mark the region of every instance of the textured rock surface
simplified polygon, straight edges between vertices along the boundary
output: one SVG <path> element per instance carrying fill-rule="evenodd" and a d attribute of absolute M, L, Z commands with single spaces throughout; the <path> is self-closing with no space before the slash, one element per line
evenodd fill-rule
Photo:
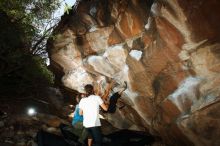
<path fill-rule="evenodd" d="M 117 89 L 121 87 L 124 81 L 128 81 L 128 88 L 118 103 L 126 106 L 121 109 L 117 109 L 116 113 L 111 115 L 106 115 L 107 120 L 112 123 L 115 127 L 120 128 L 148 131 L 153 134 L 161 136 L 166 143 L 170 145 L 187 146 L 193 145 L 200 146 L 215 146 L 220 145 L 219 137 L 220 133 L 219 97 L 220 89 L 220 29 L 219 25 L 220 21 L 220 2 L 216 0 L 205 1 L 189 0 L 160 0 L 156 1 L 150 0 L 107 0 L 103 1 L 93 0 L 89 1 L 84 0 L 80 1 L 76 11 L 72 11 L 69 15 L 64 15 L 59 25 L 54 32 L 54 37 L 48 41 L 48 47 L 52 68 L 62 75 L 62 82 L 64 86 L 73 90 L 82 91 L 83 86 L 88 83 L 92 83 L 96 86 L 98 82 L 102 81 L 104 87 L 107 78 L 110 78 L 118 83 Z"/>

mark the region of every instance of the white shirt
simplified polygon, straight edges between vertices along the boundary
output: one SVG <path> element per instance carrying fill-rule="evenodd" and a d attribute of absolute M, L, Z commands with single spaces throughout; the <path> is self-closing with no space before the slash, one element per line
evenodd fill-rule
<path fill-rule="evenodd" d="M 87 128 L 92 127 L 101 126 L 100 120 L 99 117 L 99 105 L 103 104 L 103 101 L 100 96 L 95 95 L 91 95 L 89 96 L 81 99 L 79 104 L 79 108 L 83 111 L 83 126 Z"/>

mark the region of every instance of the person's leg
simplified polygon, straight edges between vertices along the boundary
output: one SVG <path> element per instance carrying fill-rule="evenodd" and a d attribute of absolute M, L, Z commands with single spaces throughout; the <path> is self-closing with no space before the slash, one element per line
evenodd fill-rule
<path fill-rule="evenodd" d="M 79 138 L 79 142 L 83 143 L 83 144 L 87 143 L 88 135 L 88 134 L 87 130 L 83 127 L 81 134 Z"/>
<path fill-rule="evenodd" d="M 101 146 L 102 144 L 102 135 L 100 127 L 93 127 L 91 128 L 92 134 L 92 135 L 94 139 L 95 146 Z"/>
<path fill-rule="evenodd" d="M 117 105 L 116 107 L 116 105 L 118 100 L 121 96 L 123 92 L 127 89 L 127 82 L 124 82 L 125 84 L 123 88 L 121 88 L 123 89 L 113 94 L 110 98 L 108 112 L 110 113 L 114 113 L 116 110 Z"/>
<path fill-rule="evenodd" d="M 110 90 L 111 90 L 115 82 L 113 81 L 111 81 L 111 82 L 107 84 L 107 87 L 104 93 L 105 94 L 100 97 L 105 101 L 108 100 L 109 94 L 110 94 Z"/>
<path fill-rule="evenodd" d="M 86 128 L 88 139 L 87 143 L 88 141 L 88 146 L 92 146 L 93 136 L 93 134 L 91 128 Z"/>
<path fill-rule="evenodd" d="M 83 123 L 82 122 L 78 122 L 74 124 L 73 127 L 73 131 L 72 132 L 80 138 L 84 128 L 83 125 Z"/>
<path fill-rule="evenodd" d="M 118 91 L 118 94 L 121 95 L 122 95 L 122 94 L 127 88 L 127 83 L 128 82 L 124 81 L 124 85 L 121 91 Z"/>
<path fill-rule="evenodd" d="M 122 96 L 117 92 L 113 94 L 110 98 L 108 111 L 106 112 L 113 113 L 116 111 L 116 106 L 117 100 Z"/>
<path fill-rule="evenodd" d="M 92 146 L 92 139 L 90 138 L 88 138 L 88 146 Z"/>

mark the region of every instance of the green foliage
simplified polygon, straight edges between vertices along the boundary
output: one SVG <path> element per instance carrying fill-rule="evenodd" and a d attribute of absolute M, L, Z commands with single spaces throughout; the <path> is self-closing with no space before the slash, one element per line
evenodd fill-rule
<path fill-rule="evenodd" d="M 69 6 L 66 2 L 64 8 L 64 13 L 67 13 L 69 16 L 69 11 L 72 9 L 71 6 Z"/>
<path fill-rule="evenodd" d="M 38 56 L 34 56 L 36 57 L 32 57 L 32 61 L 34 61 L 30 64 L 26 65 L 26 69 L 27 69 L 26 71 L 29 76 L 31 76 L 37 80 L 41 79 L 43 82 L 44 80 L 43 84 L 45 84 L 52 85 L 54 82 L 54 76 L 52 72 L 48 70 L 44 59 Z"/>
<path fill-rule="evenodd" d="M 53 84 L 53 75 L 47 68 L 44 62 L 46 62 L 39 56 L 34 56 L 29 52 L 25 50 L 25 43 L 23 39 L 24 33 L 22 28 L 19 23 L 11 23 L 10 18 L 4 13 L 0 13 L 0 17 L 2 18 L 0 22 L 0 33 L 1 31 L 0 40 L 0 96 L 14 96 L 12 95 L 21 96 L 26 96 L 40 92 L 41 89 Z"/>
<path fill-rule="evenodd" d="M 0 0 L 0 19 L 1 17 L 0 26 L 0 91 L 0 96 L 27 96 L 31 95 L 36 94 L 43 91 L 47 87 L 52 85 L 54 80 L 54 75 L 48 70 L 44 59 L 38 54 L 34 54 L 38 46 L 42 47 L 46 43 L 46 39 L 44 31 L 49 32 L 45 26 L 48 25 L 46 21 L 51 21 L 53 12 L 59 7 L 59 0 Z M 37 52 L 42 52 L 46 50 L 41 50 Z"/>
<path fill-rule="evenodd" d="M 0 94 L 3 95 L 7 95 L 14 94 L 17 96 L 27 96 L 41 92 L 42 89 L 52 85 L 53 83 L 54 77 L 52 73 L 48 70 L 46 65 L 44 64 L 44 60 L 40 57 L 36 56 L 34 57 L 30 55 L 26 55 L 18 52 L 16 52 L 12 54 L 8 56 L 7 55 L 8 63 L 7 61 L 8 66 L 3 71 L 0 77 Z"/>
<path fill-rule="evenodd" d="M 0 10 L 4 12 L 11 18 L 11 22 L 14 22 L 19 23 L 22 28 L 24 33 L 25 33 L 23 40 L 28 41 L 30 45 L 33 44 L 41 38 L 38 37 L 42 37 L 42 33 L 47 29 L 48 24 L 54 16 L 53 15 L 54 11 L 60 6 L 60 0 L 0 0 Z M 31 48 L 33 46 L 29 46 L 31 50 Z"/>

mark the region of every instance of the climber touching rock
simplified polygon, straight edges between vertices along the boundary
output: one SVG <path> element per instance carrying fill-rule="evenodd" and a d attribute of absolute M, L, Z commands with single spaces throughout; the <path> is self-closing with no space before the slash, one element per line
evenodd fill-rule
<path fill-rule="evenodd" d="M 123 87 L 118 90 L 118 91 L 114 93 L 110 96 L 109 97 L 110 93 L 110 89 L 111 91 L 115 83 L 113 80 L 112 82 L 111 82 L 108 84 L 104 94 L 102 97 L 102 98 L 109 106 L 107 111 L 104 111 L 104 113 L 108 112 L 109 113 L 115 113 L 117 106 L 117 102 L 119 98 L 120 98 L 122 94 L 127 88 L 127 83 L 125 80 L 124 83 Z"/>
<path fill-rule="evenodd" d="M 100 128 L 101 124 L 99 116 L 99 107 L 100 105 L 102 109 L 106 111 L 108 110 L 108 105 L 105 104 L 100 96 L 96 95 L 95 95 L 93 86 L 90 84 L 88 84 L 84 87 L 86 92 L 86 97 L 80 100 L 82 101 L 79 102 L 80 114 L 81 115 L 83 115 L 83 125 L 86 129 L 88 133 L 89 137 L 88 141 L 94 141 L 95 146 L 101 146 L 102 140 L 102 135 L 101 130 Z"/>

